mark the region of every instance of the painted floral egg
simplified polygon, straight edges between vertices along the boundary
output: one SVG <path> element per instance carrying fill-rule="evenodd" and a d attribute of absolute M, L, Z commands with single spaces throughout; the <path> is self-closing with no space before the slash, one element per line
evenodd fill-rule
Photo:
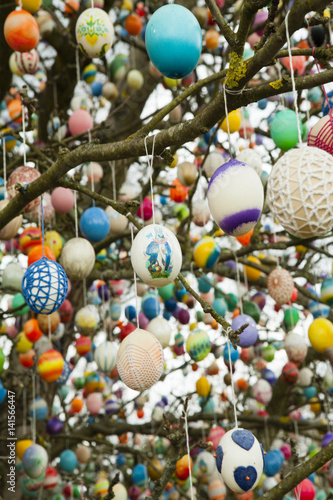
<path fill-rule="evenodd" d="M 98 8 L 91 8 L 82 12 L 77 21 L 76 26 L 76 40 L 82 52 L 87 56 L 93 58 L 99 58 L 105 55 L 105 54 L 111 47 L 114 36 L 114 30 L 113 25 L 109 16 L 106 12 Z"/>

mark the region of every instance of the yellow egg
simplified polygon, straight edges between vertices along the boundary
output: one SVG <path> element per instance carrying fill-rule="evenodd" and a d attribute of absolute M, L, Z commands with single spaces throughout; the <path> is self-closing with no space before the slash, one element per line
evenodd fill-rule
<path fill-rule="evenodd" d="M 123 0 L 121 7 L 122 10 L 126 10 L 131 11 L 133 10 L 133 4 L 132 0 Z"/>
<path fill-rule="evenodd" d="M 36 12 L 39 8 L 42 0 L 22 0 L 22 9 L 23 9 L 31 13 L 32 14 Z M 16 3 L 19 4 L 19 0 L 16 0 Z"/>
<path fill-rule="evenodd" d="M 311 324 L 309 328 L 308 333 L 309 339 L 312 346 L 316 351 L 320 353 L 324 353 L 326 349 L 333 346 L 333 326 L 332 322 L 327 319 L 323 318 L 316 318 Z"/>
<path fill-rule="evenodd" d="M 305 246 L 301 245 L 297 245 L 295 248 L 297 253 L 301 255 L 304 255 L 306 253 L 307 249 Z"/>
<path fill-rule="evenodd" d="M 325 9 L 324 12 L 324 16 L 325 18 L 329 18 L 330 20 L 331 16 L 330 9 Z"/>
<path fill-rule="evenodd" d="M 191 323 L 189 327 L 190 331 L 195 329 L 197 326 L 197 324 L 195 323 Z"/>
<path fill-rule="evenodd" d="M 29 439 L 25 439 L 27 440 L 21 440 L 17 441 L 16 446 L 16 454 L 19 459 L 22 460 L 23 455 L 27 448 L 31 446 L 33 443 L 33 441 Z"/>
<path fill-rule="evenodd" d="M 33 343 L 29 341 L 24 332 L 20 332 L 17 337 L 17 341 L 16 348 L 18 352 L 18 353 L 23 354 L 29 351 L 33 347 Z"/>
<path fill-rule="evenodd" d="M 241 112 L 238 110 L 233 110 L 228 114 L 229 124 L 230 133 L 234 133 L 238 131 L 240 129 L 241 121 L 242 115 L 241 117 Z M 227 121 L 225 117 L 221 125 L 221 129 L 225 132 L 228 132 Z"/>
<path fill-rule="evenodd" d="M 177 151 L 173 156 L 173 160 L 171 164 L 170 163 L 170 168 L 174 168 L 176 167 L 178 163 L 178 158 L 179 160 L 178 156 Z"/>
<path fill-rule="evenodd" d="M 198 379 L 196 383 L 196 390 L 197 394 L 201 397 L 206 397 L 209 395 L 211 388 L 211 386 L 209 382 L 206 377 L 202 377 Z"/>
<path fill-rule="evenodd" d="M 181 83 L 181 79 L 172 79 L 167 77 L 163 77 L 164 84 L 170 89 L 176 89 Z"/>
<path fill-rule="evenodd" d="M 312 398 L 310 401 L 310 408 L 312 412 L 316 414 L 320 412 L 321 410 L 321 405 L 317 398 Z"/>
<path fill-rule="evenodd" d="M 57 259 L 60 255 L 63 247 L 63 243 L 62 239 L 60 235 L 57 231 L 52 230 L 45 232 L 45 243 L 54 253 Z"/>
<path fill-rule="evenodd" d="M 249 266 L 244 265 L 244 271 L 248 280 L 251 281 L 256 281 L 260 278 L 261 274 L 261 271 L 258 270 Z M 249 256 L 247 260 L 256 264 L 260 265 L 261 263 L 259 259 L 257 257 L 253 256 Z"/>
<path fill-rule="evenodd" d="M 219 228 L 219 229 L 215 231 L 214 236 L 215 237 L 220 237 L 224 235 L 225 234 L 222 229 Z"/>

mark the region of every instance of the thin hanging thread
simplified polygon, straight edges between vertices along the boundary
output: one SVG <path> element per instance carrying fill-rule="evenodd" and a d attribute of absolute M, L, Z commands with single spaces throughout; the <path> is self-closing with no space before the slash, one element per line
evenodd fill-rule
<path fill-rule="evenodd" d="M 331 107 L 329 99 L 327 95 L 326 90 L 324 85 L 322 85 L 322 89 L 324 93 L 325 98 L 329 108 L 331 111 Z M 320 73 L 320 69 L 317 61 L 315 57 L 315 47 L 313 47 L 312 51 L 312 55 L 314 59 L 318 73 Z"/>
<path fill-rule="evenodd" d="M 229 337 L 227 341 L 228 348 L 228 352 L 230 371 L 231 380 L 232 396 L 232 400 L 234 413 L 235 423 L 235 427 L 238 428 L 238 421 L 237 416 L 236 401 L 234 385 L 232 369 L 231 354 L 230 344 Z"/>
<path fill-rule="evenodd" d="M 136 308 L 136 314 L 137 328 L 139 328 L 139 307 L 137 289 L 137 282 L 136 273 L 133 269 L 134 283 L 135 292 Z M 132 247 L 133 245 L 134 236 L 133 231 L 133 225 L 131 222 L 130 227 L 131 233 L 131 237 Z M 129 214 L 128 214 L 126 215 L 131 215 Z"/>
<path fill-rule="evenodd" d="M 188 458 L 189 473 L 190 485 L 190 490 L 191 500 L 194 500 L 193 489 L 192 480 L 191 461 L 190 453 L 189 440 L 188 425 L 187 416 L 187 412 L 186 410 L 184 411 L 185 417 L 185 424 L 186 442 Z"/>
<path fill-rule="evenodd" d="M 224 100 L 225 110 L 225 115 L 227 126 L 227 130 L 229 146 L 229 150 L 230 158 L 233 158 L 232 153 L 231 140 L 230 127 L 228 114 L 227 99 L 226 90 L 226 86 L 224 82 L 223 87 Z"/>
<path fill-rule="evenodd" d="M 7 181 L 6 180 L 7 175 L 6 172 L 6 156 L 5 141 L 5 137 L 2 138 L 3 148 L 3 172 L 4 190 L 4 199 L 8 198 L 7 197 L 6 184 Z"/>
<path fill-rule="evenodd" d="M 23 147 L 24 145 L 23 154 L 23 162 L 25 166 L 26 164 L 26 144 L 25 127 L 25 111 L 23 103 L 22 106 L 22 124 L 23 142 Z"/>
<path fill-rule="evenodd" d="M 77 205 L 77 193 L 78 192 L 74 191 L 74 207 L 75 225 L 75 237 L 78 238 L 78 222 Z"/>
<path fill-rule="evenodd" d="M 33 401 L 33 410 L 32 427 L 31 432 L 32 430 L 32 440 L 35 444 L 36 440 L 36 406 L 35 401 L 36 397 L 35 384 L 35 375 L 36 374 L 32 373 L 32 381 Z"/>
<path fill-rule="evenodd" d="M 288 49 L 288 53 L 290 66 L 292 85 L 293 96 L 297 122 L 297 126 L 299 142 L 300 146 L 302 143 L 302 136 L 300 126 L 300 121 L 298 105 L 297 99 L 297 95 L 295 82 L 293 64 L 291 50 L 291 46 L 289 32 L 288 23 L 288 19 L 290 11 L 289 10 L 285 18 L 286 30 L 287 43 Z"/>
<path fill-rule="evenodd" d="M 144 141 L 147 158 L 148 164 L 150 183 L 151 194 L 152 204 L 152 210 L 153 224 L 155 224 L 155 210 L 154 203 L 153 182 L 152 178 L 153 170 L 153 161 L 154 157 L 155 141 L 156 136 L 154 134 L 153 138 L 152 151 L 151 155 L 151 159 L 149 159 L 149 155 L 147 145 L 147 135 L 144 140 Z"/>

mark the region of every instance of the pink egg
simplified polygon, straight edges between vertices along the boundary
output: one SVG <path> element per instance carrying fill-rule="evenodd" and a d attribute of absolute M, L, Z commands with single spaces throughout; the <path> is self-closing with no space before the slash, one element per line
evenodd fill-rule
<path fill-rule="evenodd" d="M 24 189 L 26 187 L 42 175 L 34 168 L 27 166 L 21 166 L 14 170 L 8 179 L 7 186 L 7 190 L 9 201 L 19 192 L 15 188 L 16 183 L 20 183 Z M 26 206 L 24 210 L 26 213 L 30 212 L 40 205 L 40 196 L 32 201 Z"/>
<path fill-rule="evenodd" d="M 56 212 L 61 213 L 69 213 L 73 209 L 74 205 L 74 194 L 72 190 L 61 187 L 56 187 L 52 193 L 51 198 L 51 202 Z"/>
<path fill-rule="evenodd" d="M 81 109 L 76 109 L 72 114 L 69 119 L 68 124 L 69 130 L 72 135 L 80 134 L 88 131 L 88 130 L 93 128 L 93 119 L 89 113 L 85 110 Z"/>
<path fill-rule="evenodd" d="M 145 197 L 140 206 L 137 212 L 137 215 L 142 219 L 146 221 L 152 218 L 153 212 L 152 201 L 149 197 Z"/>
<path fill-rule="evenodd" d="M 300 55 L 298 56 L 293 56 L 292 59 L 293 68 L 294 72 L 297 71 L 298 75 L 303 75 L 305 70 L 306 64 L 306 56 Z M 289 57 L 283 57 L 285 58 L 281 58 L 281 63 L 285 66 L 290 72 L 291 68 Z"/>
<path fill-rule="evenodd" d="M 86 400 L 86 405 L 87 409 L 91 415 L 97 415 L 101 409 L 103 404 L 102 395 L 99 393 L 92 392 L 94 393 L 89 394 Z"/>
<path fill-rule="evenodd" d="M 253 32 L 248 38 L 247 40 L 250 45 L 250 46 L 253 51 L 254 47 L 255 43 L 256 43 L 260 40 L 260 36 L 255 32 Z"/>

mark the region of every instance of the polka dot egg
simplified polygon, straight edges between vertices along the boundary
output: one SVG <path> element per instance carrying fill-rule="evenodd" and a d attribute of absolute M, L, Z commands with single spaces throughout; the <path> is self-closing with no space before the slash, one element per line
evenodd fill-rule
<path fill-rule="evenodd" d="M 294 282 L 292 277 L 290 273 L 285 269 L 281 268 L 277 268 L 270 273 L 267 278 L 267 288 L 270 295 L 277 303 L 282 305 L 288 302 L 291 298 L 293 293 L 294 287 Z"/>

